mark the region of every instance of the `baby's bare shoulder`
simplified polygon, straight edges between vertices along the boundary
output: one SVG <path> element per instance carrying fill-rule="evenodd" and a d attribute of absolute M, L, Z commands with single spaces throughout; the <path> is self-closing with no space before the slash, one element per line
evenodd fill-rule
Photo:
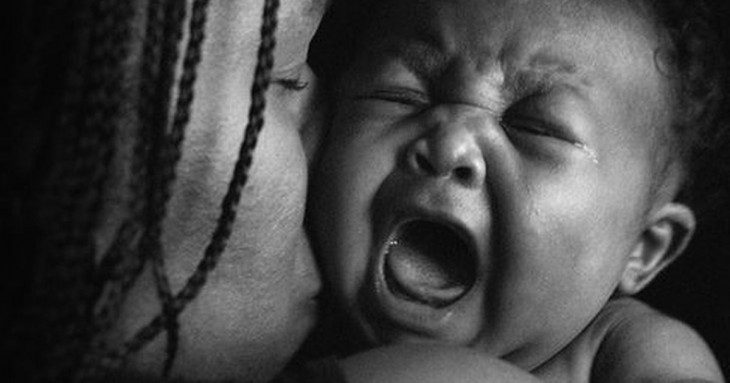
<path fill-rule="evenodd" d="M 598 382 L 662 382 L 681 381 L 724 382 L 718 365 L 708 346 L 694 330 L 687 325 L 633 299 L 618 299 L 608 303 L 592 326 L 599 326 L 600 338 L 591 368 L 591 381 Z"/>
<path fill-rule="evenodd" d="M 724 382 L 716 361 L 708 347 L 695 331 L 685 324 L 666 315 L 636 300 L 628 298 L 610 300 L 591 323 L 581 333 L 549 361 L 533 372 L 545 382 L 666 382 L 683 381 L 706 382 Z"/>

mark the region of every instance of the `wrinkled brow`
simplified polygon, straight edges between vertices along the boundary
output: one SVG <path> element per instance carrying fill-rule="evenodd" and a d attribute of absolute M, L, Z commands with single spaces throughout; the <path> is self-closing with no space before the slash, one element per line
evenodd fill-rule
<path fill-rule="evenodd" d="M 428 79 L 436 77 L 445 70 L 448 65 L 450 60 L 448 56 L 440 50 L 438 46 L 433 42 L 426 40 L 411 40 L 407 41 L 399 40 L 388 42 L 378 48 L 383 49 L 383 54 L 389 57 L 395 58 L 403 62 L 403 64 L 421 79 Z"/>
<path fill-rule="evenodd" d="M 508 85 L 511 91 L 516 94 L 522 94 L 539 92 L 545 90 L 559 83 L 563 86 L 571 87 L 579 93 L 582 93 L 581 89 L 591 87 L 591 83 L 589 79 L 581 74 L 577 65 L 572 62 L 556 56 L 544 53 L 538 53 L 532 56 L 526 66 L 507 71 L 508 75 Z"/>

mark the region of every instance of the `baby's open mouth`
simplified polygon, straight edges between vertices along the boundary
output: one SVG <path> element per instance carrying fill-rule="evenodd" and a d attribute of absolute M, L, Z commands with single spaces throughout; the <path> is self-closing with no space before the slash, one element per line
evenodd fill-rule
<path fill-rule="evenodd" d="M 475 283 L 477 264 L 476 256 L 466 241 L 449 226 L 436 222 L 417 220 L 403 224 L 391 239 L 386 250 L 383 271 L 386 284 L 390 292 L 400 298 L 438 308 L 444 307 L 454 303 L 467 293 Z"/>

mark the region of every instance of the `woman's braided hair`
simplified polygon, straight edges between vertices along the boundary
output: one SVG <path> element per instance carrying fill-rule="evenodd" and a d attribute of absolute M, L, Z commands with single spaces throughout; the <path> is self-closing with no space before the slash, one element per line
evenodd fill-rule
<path fill-rule="evenodd" d="M 279 0 L 265 0 L 259 47 L 245 135 L 214 232 L 196 269 L 179 292 L 172 292 L 165 270 L 161 233 L 167 205 L 170 198 L 192 105 L 197 68 L 201 58 L 208 0 L 193 0 L 189 28 L 189 39 L 184 54 L 172 121 L 168 117 L 186 10 L 186 2 L 149 0 L 146 11 L 146 27 L 138 95 L 138 121 L 130 168 L 128 217 L 118 229 L 108 250 L 102 255 L 97 254 L 94 236 L 114 155 L 124 91 L 124 61 L 129 53 L 134 8 L 131 2 L 110 0 L 63 3 L 75 36 L 66 48 L 73 52 L 64 84 L 65 90 L 56 114 L 46 126 L 36 126 L 47 138 L 48 146 L 61 149 L 36 162 L 39 169 L 55 163 L 52 171 L 38 171 L 40 193 L 19 201 L 18 223 L 26 211 L 38 215 L 42 241 L 38 249 L 28 253 L 34 263 L 25 277 L 31 278 L 20 312 L 11 319 L 10 342 L 2 349 L 16 361 L 11 377 L 26 380 L 87 380 L 99 377 L 107 370 L 120 367 L 129 354 L 139 350 L 163 331 L 167 333 L 167 356 L 162 374 L 168 377 L 178 349 L 179 315 L 204 287 L 209 272 L 216 267 L 231 234 L 243 188 L 246 184 L 258 136 L 264 124 L 265 95 L 271 80 Z M 162 311 L 120 348 L 111 348 L 103 342 L 103 333 L 110 328 L 118 314 L 124 296 L 147 262 L 151 264 Z"/>

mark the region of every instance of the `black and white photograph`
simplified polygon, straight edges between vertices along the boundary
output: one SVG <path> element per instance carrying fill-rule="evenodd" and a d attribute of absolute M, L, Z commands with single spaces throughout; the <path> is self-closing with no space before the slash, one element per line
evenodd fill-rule
<path fill-rule="evenodd" d="M 3 134 L 0 230 L 3 235 L 1 380 L 5 382 L 484 383 L 725 382 L 730 373 L 730 3 L 719 0 L 19 0 L 6 9 Z"/>

